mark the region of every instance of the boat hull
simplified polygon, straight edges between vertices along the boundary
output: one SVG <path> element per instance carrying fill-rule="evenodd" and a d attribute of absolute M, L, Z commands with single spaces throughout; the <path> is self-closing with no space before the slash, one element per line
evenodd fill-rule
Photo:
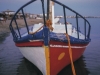
<path fill-rule="evenodd" d="M 46 65 L 45 52 L 43 47 L 19 47 L 20 50 L 24 57 L 34 64 L 43 74 L 44 75 L 46 75 Z"/>
<path fill-rule="evenodd" d="M 69 48 L 68 44 L 62 42 L 58 42 L 52 41 L 50 43 L 50 74 L 53 75 L 57 75 L 63 68 L 71 63 L 69 53 Z M 81 57 L 87 45 L 88 44 L 71 44 L 72 54 L 73 61 L 75 61 Z"/>
<path fill-rule="evenodd" d="M 20 43 L 16 43 L 16 46 L 18 46 L 20 50 L 24 57 L 34 64 L 43 74 L 44 75 L 57 75 L 63 68 L 71 63 L 70 61 L 69 52 L 69 47 L 67 43 L 62 42 L 50 41 L 49 45 L 48 49 L 49 48 L 48 52 L 50 53 L 48 54 L 47 53 L 43 43 L 42 41 L 36 41 L 38 42 L 34 42 Z M 87 46 L 87 44 L 71 44 L 72 52 L 73 61 L 74 61 L 80 58 L 82 55 L 84 51 Z M 36 44 L 37 46 L 34 45 Z M 48 55 L 49 55 L 50 56 L 46 56 Z M 47 61 L 48 60 L 50 61 Z"/>

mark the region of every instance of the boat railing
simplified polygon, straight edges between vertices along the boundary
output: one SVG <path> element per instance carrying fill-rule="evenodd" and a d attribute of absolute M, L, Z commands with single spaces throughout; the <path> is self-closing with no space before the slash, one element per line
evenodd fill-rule
<path fill-rule="evenodd" d="M 67 30 L 66 19 L 66 11 L 65 10 L 67 9 L 76 14 L 76 26 L 77 24 L 76 28 L 77 26 L 77 31 L 79 31 L 79 25 L 78 18 L 82 18 L 84 21 L 84 30 L 85 36 L 85 40 L 88 39 L 90 39 L 90 34 L 91 26 L 89 22 L 87 21 L 89 20 L 87 20 L 81 15 L 72 9 L 65 5 L 61 3 L 56 0 L 50 0 L 53 1 L 55 3 L 56 3 L 62 6 L 63 7 L 64 19 L 64 20 L 66 31 L 67 34 Z M 77 32 L 78 40 L 79 38 L 79 32 Z M 88 25 L 88 32 L 87 30 L 86 26 L 87 27 L 86 25 Z"/>
<path fill-rule="evenodd" d="M 21 33 L 19 29 L 20 29 L 16 20 L 16 18 L 17 14 L 21 11 L 23 15 L 24 23 L 25 21 L 25 26 L 27 29 L 28 35 L 29 33 L 29 28 L 26 20 L 25 13 L 23 9 L 30 4 L 36 1 L 37 0 L 33 0 L 29 1 L 29 2 L 25 4 L 17 10 L 12 19 L 10 23 L 9 27 L 13 36 L 14 41 L 15 41 L 22 38 Z M 42 4 L 43 16 L 44 18 L 45 16 L 44 5 L 44 0 L 40 0 Z M 16 33 L 15 28 L 13 26 L 13 22 L 14 20 L 16 27 L 17 32 L 18 30 L 18 33 Z M 44 25 L 45 23 L 45 18 L 44 19 Z"/>
<path fill-rule="evenodd" d="M 23 9 L 23 8 L 32 3 L 36 1 L 37 0 L 32 0 L 30 1 L 17 10 L 17 11 L 14 15 L 10 23 L 10 26 L 9 27 L 13 36 L 14 41 L 15 40 L 20 39 L 22 38 L 19 28 L 18 24 L 16 20 L 16 15 L 21 11 L 23 15 L 24 23 L 25 21 L 25 26 L 27 30 L 27 31 L 29 35 L 29 30 L 28 25 L 26 20 L 25 13 Z M 78 18 L 82 18 L 84 21 L 84 30 L 85 36 L 85 40 L 90 38 L 90 33 L 91 27 L 89 22 L 82 16 L 78 13 L 67 6 L 55 0 L 50 0 L 53 1 L 55 3 L 56 3 L 63 7 L 64 19 L 66 32 L 67 34 L 67 30 L 66 19 L 66 11 L 65 10 L 67 9 L 76 14 L 76 21 L 77 27 L 77 31 L 79 30 L 79 25 Z M 45 12 L 44 5 L 44 0 L 40 0 L 42 5 L 42 9 L 43 15 L 44 26 L 46 26 Z M 13 26 L 13 21 L 14 21 L 18 32 L 17 34 Z M 77 32 L 77 34 L 79 40 L 79 32 Z M 87 30 L 87 26 L 85 25 L 88 25 L 88 32 Z M 48 15 L 48 12 L 47 13 Z"/>

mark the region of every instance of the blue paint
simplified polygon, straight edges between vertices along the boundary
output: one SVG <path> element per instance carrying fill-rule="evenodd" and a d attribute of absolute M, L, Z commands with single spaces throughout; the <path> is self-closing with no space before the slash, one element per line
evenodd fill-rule
<path fill-rule="evenodd" d="M 43 30 L 44 39 L 43 37 L 44 41 L 44 45 L 47 46 L 49 45 L 50 37 L 49 39 L 50 35 L 49 36 L 50 32 L 48 27 L 44 27 Z"/>
<path fill-rule="evenodd" d="M 62 42 L 66 42 L 67 44 L 68 41 L 65 34 L 63 33 L 58 33 L 50 32 L 48 28 L 46 27 L 44 27 L 43 30 L 40 31 L 34 34 L 33 35 L 29 34 L 28 35 L 23 37 L 20 39 L 20 37 L 17 41 L 16 39 L 15 42 L 20 42 L 18 43 L 23 42 L 29 42 L 29 40 L 44 40 L 44 45 L 47 46 L 48 46 L 50 40 Z M 90 39 L 85 39 L 87 40 L 75 38 L 71 36 L 69 36 L 70 38 L 70 42 L 73 43 L 78 43 L 76 44 L 80 43 L 83 44 L 81 43 L 85 44 L 90 42 L 92 40 Z"/>

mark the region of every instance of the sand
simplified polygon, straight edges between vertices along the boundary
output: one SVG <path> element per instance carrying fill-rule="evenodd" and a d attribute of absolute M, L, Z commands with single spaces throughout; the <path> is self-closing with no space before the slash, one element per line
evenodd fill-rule
<path fill-rule="evenodd" d="M 10 31 L 9 27 L 11 20 L 7 20 L 6 22 L 2 21 L 0 21 L 0 42 L 2 42 L 5 38 L 5 37 L 9 35 Z M 36 24 L 39 23 L 43 23 L 43 20 L 41 19 L 27 19 L 27 24 L 30 25 Z M 23 19 L 18 19 L 16 20 L 20 28 L 24 27 L 25 25 L 25 23 Z M 15 23 L 14 21 L 13 24 L 14 28 L 16 28 Z"/>

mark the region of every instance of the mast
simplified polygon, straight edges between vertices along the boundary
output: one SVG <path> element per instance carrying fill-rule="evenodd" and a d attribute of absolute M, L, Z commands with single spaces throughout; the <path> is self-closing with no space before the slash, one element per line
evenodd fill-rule
<path fill-rule="evenodd" d="M 55 26 L 54 21 L 54 2 L 52 1 L 51 0 L 52 4 L 51 2 L 52 12 L 52 26 L 54 29 L 54 24 Z"/>
<path fill-rule="evenodd" d="M 49 11 L 50 7 L 50 0 L 47 0 L 47 21 L 49 18 L 49 13 L 50 9 Z"/>
<path fill-rule="evenodd" d="M 47 20 L 51 20 L 52 22 L 52 26 L 54 29 L 54 2 L 50 0 L 47 0 Z"/>

